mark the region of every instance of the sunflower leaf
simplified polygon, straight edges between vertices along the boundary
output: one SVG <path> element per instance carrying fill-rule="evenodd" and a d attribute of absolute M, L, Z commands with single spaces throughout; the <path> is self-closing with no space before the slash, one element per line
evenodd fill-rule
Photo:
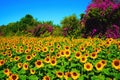
<path fill-rule="evenodd" d="M 21 75 L 19 76 L 20 80 L 26 80 L 27 76 L 25 75 Z"/>
<path fill-rule="evenodd" d="M 21 70 L 17 72 L 20 74 L 25 74 L 27 72 L 25 70 L 21 69 Z"/>
<path fill-rule="evenodd" d="M 0 79 L 3 79 L 5 76 L 5 74 L 3 74 L 3 70 L 1 70 L 0 73 Z"/>
<path fill-rule="evenodd" d="M 115 78 L 115 80 L 119 80 L 120 78 L 120 73 L 113 73 L 113 74 Z"/>
<path fill-rule="evenodd" d="M 84 80 L 84 75 L 82 75 L 77 79 L 80 80 Z"/>
<path fill-rule="evenodd" d="M 30 75 L 28 79 L 31 80 L 38 80 L 38 77 L 35 75 L 31 75 L 31 77 Z"/>
<path fill-rule="evenodd" d="M 104 74 L 109 75 L 110 75 L 110 73 L 109 68 L 105 69 L 102 70 Z"/>

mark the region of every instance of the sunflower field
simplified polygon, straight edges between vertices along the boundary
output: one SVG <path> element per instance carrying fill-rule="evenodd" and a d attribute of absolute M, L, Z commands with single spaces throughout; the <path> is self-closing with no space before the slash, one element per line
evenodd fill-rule
<path fill-rule="evenodd" d="M 43 38 L 27 37 L 19 37 L 13 36 L 15 37 L 0 37 L 0 80 L 120 80 L 120 40 L 118 39 L 107 38 L 105 40 L 97 38 L 85 38 L 75 39 L 71 38 L 71 39 L 63 37 L 47 37 Z"/>

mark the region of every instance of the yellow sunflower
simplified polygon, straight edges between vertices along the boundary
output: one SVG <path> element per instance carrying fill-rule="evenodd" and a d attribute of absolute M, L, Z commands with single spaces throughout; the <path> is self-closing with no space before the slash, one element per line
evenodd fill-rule
<path fill-rule="evenodd" d="M 71 53 L 70 50 L 65 50 L 64 55 L 65 53 L 65 57 L 70 57 Z"/>
<path fill-rule="evenodd" d="M 46 58 L 45 56 L 44 62 L 46 63 L 50 63 L 50 57 L 48 55 Z"/>
<path fill-rule="evenodd" d="M 13 75 L 9 76 L 9 80 L 18 80 L 19 78 L 20 77 L 16 74 L 11 74 Z"/>
<path fill-rule="evenodd" d="M 88 62 L 89 63 L 85 63 L 84 65 L 84 69 L 88 71 L 91 71 L 93 69 L 93 65 L 92 64 Z"/>
<path fill-rule="evenodd" d="M 30 74 L 35 74 L 35 70 L 31 69 L 30 70 Z"/>
<path fill-rule="evenodd" d="M 101 48 L 95 48 L 95 52 L 98 53 L 101 51 Z"/>
<path fill-rule="evenodd" d="M 56 59 L 56 56 L 52 56 L 52 59 Z"/>
<path fill-rule="evenodd" d="M 67 80 L 67 79 L 71 77 L 71 72 L 65 72 L 64 78 Z"/>
<path fill-rule="evenodd" d="M 14 61 L 13 60 L 12 56 L 10 59 L 10 62 Z"/>
<path fill-rule="evenodd" d="M 35 66 L 38 68 L 44 67 L 43 66 L 42 60 L 38 60 L 36 61 L 35 62 Z"/>
<path fill-rule="evenodd" d="M 29 61 L 33 58 L 32 57 L 31 55 L 26 55 L 26 60 Z"/>
<path fill-rule="evenodd" d="M 56 58 L 60 58 L 60 53 L 57 53 L 56 56 Z"/>
<path fill-rule="evenodd" d="M 59 71 L 58 72 L 57 70 L 56 75 L 58 78 L 62 78 L 64 75 L 64 73 Z"/>
<path fill-rule="evenodd" d="M 115 58 L 112 62 L 112 65 L 115 69 L 119 69 L 120 67 L 120 60 L 116 59 Z"/>
<path fill-rule="evenodd" d="M 41 48 L 37 47 L 36 47 L 35 51 L 40 52 L 41 50 Z"/>
<path fill-rule="evenodd" d="M 4 73 L 5 75 L 9 76 L 10 72 L 11 71 L 7 68 L 8 69 L 4 69 Z"/>
<path fill-rule="evenodd" d="M 62 57 L 65 56 L 65 51 L 64 50 L 60 50 L 60 54 Z"/>
<path fill-rule="evenodd" d="M 80 59 L 82 55 L 82 53 L 80 52 L 76 52 L 75 57 L 76 59 Z"/>
<path fill-rule="evenodd" d="M 24 49 L 20 49 L 19 52 L 22 53 L 24 52 Z"/>
<path fill-rule="evenodd" d="M 10 53 L 9 52 L 8 57 L 12 57 L 12 53 Z"/>
<path fill-rule="evenodd" d="M 96 59 L 98 55 L 96 52 L 92 52 L 90 55 L 90 56 L 92 59 Z"/>
<path fill-rule="evenodd" d="M 50 80 L 50 77 L 48 76 L 44 76 L 42 80 Z"/>
<path fill-rule="evenodd" d="M 102 63 L 98 62 L 95 66 L 95 68 L 99 71 L 101 71 L 104 67 L 104 65 Z"/>
<path fill-rule="evenodd" d="M 60 44 L 57 44 L 56 48 L 59 49 L 61 48 Z"/>
<path fill-rule="evenodd" d="M 80 75 L 79 73 L 75 72 L 71 72 L 71 76 L 73 79 L 74 80 L 78 79 Z"/>
<path fill-rule="evenodd" d="M 4 65 L 5 61 L 4 60 L 0 60 L 0 66 Z"/>
<path fill-rule="evenodd" d="M 25 52 L 27 54 L 31 51 L 28 49 L 26 49 Z"/>
<path fill-rule="evenodd" d="M 19 56 L 15 56 L 14 59 L 14 61 L 17 61 L 21 58 Z"/>
<path fill-rule="evenodd" d="M 23 69 L 26 70 L 28 70 L 28 64 L 26 63 L 23 64 Z"/>
<path fill-rule="evenodd" d="M 43 52 L 47 52 L 48 50 L 48 48 L 47 47 L 43 47 L 42 50 Z"/>
<path fill-rule="evenodd" d="M 18 64 L 18 68 L 22 68 L 22 63 L 20 61 Z"/>
<path fill-rule="evenodd" d="M 51 54 L 53 51 L 54 53 L 54 48 L 53 47 L 51 48 L 50 49 Z"/>
<path fill-rule="evenodd" d="M 104 67 L 107 63 L 107 61 L 106 60 L 102 60 L 100 61 L 103 65 Z"/>
<path fill-rule="evenodd" d="M 84 56 L 89 57 L 89 53 L 85 53 Z"/>
<path fill-rule="evenodd" d="M 23 49 L 23 46 L 19 46 L 19 49 Z"/>
<path fill-rule="evenodd" d="M 80 46 L 79 50 L 82 52 L 86 51 L 85 50 L 85 47 L 81 46 Z"/>
<path fill-rule="evenodd" d="M 106 41 L 105 46 L 108 47 L 112 44 L 111 43 L 110 41 Z"/>
<path fill-rule="evenodd" d="M 87 61 L 87 57 L 86 56 L 82 56 L 80 59 L 81 64 L 82 63 L 85 63 Z"/>
<path fill-rule="evenodd" d="M 2 55 L 5 56 L 8 54 L 6 52 L 2 52 Z"/>
<path fill-rule="evenodd" d="M 32 57 L 36 57 L 36 53 L 32 53 Z"/>
<path fill-rule="evenodd" d="M 68 46 L 64 46 L 65 51 L 66 50 L 69 50 L 71 48 Z"/>
<path fill-rule="evenodd" d="M 54 66 L 58 63 L 57 62 L 56 59 L 51 59 L 50 62 L 51 65 Z"/>
<path fill-rule="evenodd" d="M 16 49 L 16 53 L 19 53 L 19 49 Z"/>

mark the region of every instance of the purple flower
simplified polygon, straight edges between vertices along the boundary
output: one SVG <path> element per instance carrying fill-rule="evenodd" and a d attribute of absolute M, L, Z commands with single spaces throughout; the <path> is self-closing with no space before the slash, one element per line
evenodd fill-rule
<path fill-rule="evenodd" d="M 53 27 L 51 26 L 49 26 L 48 29 L 49 32 L 52 32 L 53 31 Z"/>

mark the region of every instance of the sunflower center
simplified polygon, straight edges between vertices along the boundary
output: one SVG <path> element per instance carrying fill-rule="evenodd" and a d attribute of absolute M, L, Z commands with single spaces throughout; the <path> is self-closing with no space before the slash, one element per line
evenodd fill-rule
<path fill-rule="evenodd" d="M 90 69 L 90 65 L 85 66 L 88 68 L 86 69 Z"/>
<path fill-rule="evenodd" d="M 69 49 L 69 47 L 66 47 L 66 49 Z"/>
<path fill-rule="evenodd" d="M 30 59 L 30 56 L 27 56 L 27 59 Z"/>
<path fill-rule="evenodd" d="M 88 56 L 88 54 L 85 54 L 85 56 Z"/>
<path fill-rule="evenodd" d="M 46 58 L 46 61 L 49 61 L 49 58 Z"/>
<path fill-rule="evenodd" d="M 34 72 L 34 70 L 31 71 Z"/>
<path fill-rule="evenodd" d="M 17 78 L 16 75 L 13 75 L 12 78 L 14 80 Z"/>
<path fill-rule="evenodd" d="M 28 48 L 31 49 L 31 47 Z"/>
<path fill-rule="evenodd" d="M 49 77 L 46 77 L 46 80 L 50 80 Z"/>
<path fill-rule="evenodd" d="M 5 63 L 3 62 L 5 61 L 1 61 L 1 64 Z"/>
<path fill-rule="evenodd" d="M 77 73 L 73 72 L 73 75 L 76 76 L 77 76 Z"/>
<path fill-rule="evenodd" d="M 67 56 L 69 53 L 69 51 L 66 51 Z"/>
<path fill-rule="evenodd" d="M 3 54 L 6 54 L 4 51 Z"/>
<path fill-rule="evenodd" d="M 101 64 L 97 64 L 97 67 L 100 68 L 101 66 Z"/>
<path fill-rule="evenodd" d="M 11 56 L 11 54 L 8 54 L 8 56 Z"/>
<path fill-rule="evenodd" d="M 109 42 L 106 43 L 109 44 Z"/>
<path fill-rule="evenodd" d="M 105 64 L 105 61 L 102 61 L 103 64 Z"/>
<path fill-rule="evenodd" d="M 18 60 L 18 57 L 16 57 L 16 60 Z"/>
<path fill-rule="evenodd" d="M 84 48 L 81 48 L 81 50 L 84 50 Z"/>
<path fill-rule="evenodd" d="M 64 55 L 64 52 L 61 52 L 62 55 Z"/>
<path fill-rule="evenodd" d="M 28 52 L 28 51 L 29 50 L 25 51 Z"/>
<path fill-rule="evenodd" d="M 25 69 L 26 68 L 29 66 L 25 65 Z"/>
<path fill-rule="evenodd" d="M 61 55 L 57 54 L 58 57 Z"/>
<path fill-rule="evenodd" d="M 95 54 L 93 52 L 92 56 L 95 57 Z"/>
<path fill-rule="evenodd" d="M 115 66 L 119 66 L 119 61 L 116 61 L 114 62 Z"/>
<path fill-rule="evenodd" d="M 76 56 L 79 57 L 81 55 L 78 53 L 76 53 Z"/>
<path fill-rule="evenodd" d="M 72 74 L 68 73 L 68 77 L 71 77 L 71 75 Z"/>
<path fill-rule="evenodd" d="M 55 60 L 52 60 L 52 64 L 55 64 Z"/>
<path fill-rule="evenodd" d="M 6 69 L 5 72 L 6 73 L 9 71 Z"/>
<path fill-rule="evenodd" d="M 60 72 L 57 74 L 61 76 L 63 74 Z"/>
<path fill-rule="evenodd" d="M 22 64 L 19 64 L 19 66 L 22 66 Z"/>
<path fill-rule="evenodd" d="M 86 58 L 82 58 L 82 61 L 86 60 L 84 59 Z"/>
<path fill-rule="evenodd" d="M 45 47 L 44 51 L 48 50 L 46 49 Z"/>
<path fill-rule="evenodd" d="M 39 62 L 37 62 L 38 65 L 42 65 L 41 64 L 40 60 Z"/>

